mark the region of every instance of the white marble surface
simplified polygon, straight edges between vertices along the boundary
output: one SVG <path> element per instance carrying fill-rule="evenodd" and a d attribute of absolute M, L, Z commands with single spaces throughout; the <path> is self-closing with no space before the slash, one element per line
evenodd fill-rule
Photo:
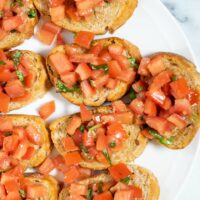
<path fill-rule="evenodd" d="M 183 29 L 187 37 L 190 42 L 196 56 L 198 65 L 200 66 L 200 0 L 161 0 L 167 7 L 174 16 L 178 21 Z M 179 196 L 177 200 L 199 200 L 200 198 L 200 150 L 199 152 L 196 161 L 193 166 L 192 172 L 187 181 L 180 196 Z"/>

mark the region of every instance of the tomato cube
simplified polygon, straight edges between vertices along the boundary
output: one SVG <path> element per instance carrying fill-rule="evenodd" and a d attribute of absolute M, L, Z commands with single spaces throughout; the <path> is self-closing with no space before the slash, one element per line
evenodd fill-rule
<path fill-rule="evenodd" d="M 70 135 L 73 135 L 75 133 L 76 129 L 80 127 L 82 123 L 81 118 L 79 116 L 75 115 L 74 115 L 70 121 L 66 128 L 66 132 Z"/>
<path fill-rule="evenodd" d="M 6 31 L 10 31 L 15 29 L 20 25 L 23 23 L 22 17 L 18 15 L 12 17 L 10 17 L 3 19 L 2 24 L 3 29 Z"/>
<path fill-rule="evenodd" d="M 144 104 L 142 100 L 138 98 L 134 99 L 130 104 L 129 107 L 134 113 L 142 115 L 140 114 L 143 114 L 144 110 Z"/>
<path fill-rule="evenodd" d="M 148 76 L 150 72 L 149 71 L 147 67 L 150 62 L 150 58 L 146 57 L 144 58 L 142 58 L 142 59 L 139 66 L 138 70 L 138 74 L 145 76 Z"/>
<path fill-rule="evenodd" d="M 109 62 L 108 61 L 109 75 L 111 78 L 115 78 L 121 75 L 122 70 L 120 66 L 117 61 L 113 60 Z"/>
<path fill-rule="evenodd" d="M 81 119 L 83 122 L 88 121 L 90 121 L 92 118 L 92 111 L 88 110 L 86 106 L 83 104 L 81 104 L 80 107 L 80 111 Z"/>
<path fill-rule="evenodd" d="M 126 112 L 127 111 L 127 107 L 126 106 L 122 100 L 118 100 L 113 102 L 112 103 L 112 107 L 114 112 L 118 113 L 119 111 L 119 113 L 122 112 Z"/>
<path fill-rule="evenodd" d="M 47 175 L 55 168 L 53 161 L 53 160 L 48 157 L 49 158 L 45 158 L 47 159 L 41 164 L 39 168 L 39 172 L 42 174 Z"/>
<path fill-rule="evenodd" d="M 65 74 L 61 75 L 61 80 L 68 86 L 72 86 L 77 83 L 77 82 L 79 78 L 78 79 L 78 74 L 75 72 L 68 72 Z"/>
<path fill-rule="evenodd" d="M 42 134 L 39 133 L 35 126 L 31 125 L 28 125 L 25 130 L 26 135 L 29 141 L 33 144 L 37 145 L 41 145 L 43 141 L 42 140 Z"/>
<path fill-rule="evenodd" d="M 67 166 L 74 165 L 75 165 L 79 164 L 82 160 L 82 159 L 79 152 L 75 151 L 75 152 L 66 153 L 64 156 L 65 162 Z"/>
<path fill-rule="evenodd" d="M 107 192 L 104 192 L 95 196 L 94 196 L 93 200 L 103 200 L 101 199 L 106 200 L 113 200 L 113 199 L 112 195 L 110 191 L 105 191 Z"/>
<path fill-rule="evenodd" d="M 65 5 L 61 5 L 56 7 L 50 8 L 50 14 L 52 18 L 53 21 L 57 21 L 62 20 L 65 18 Z"/>
<path fill-rule="evenodd" d="M 149 116 L 156 116 L 157 112 L 157 108 L 156 105 L 151 99 L 147 98 L 146 98 L 144 106 L 144 113 L 148 115 Z"/>
<path fill-rule="evenodd" d="M 83 93 L 84 97 L 89 98 L 95 95 L 96 93 L 96 92 L 95 88 L 92 87 L 88 81 L 89 80 L 85 80 L 83 81 L 82 81 L 80 85 L 81 87 L 81 89 Z"/>
<path fill-rule="evenodd" d="M 80 63 L 77 67 L 75 71 L 80 77 L 81 80 L 85 80 L 89 78 L 90 76 L 91 78 L 92 72 L 92 71 L 90 67 L 85 63 Z"/>
<path fill-rule="evenodd" d="M 76 36 L 74 42 L 80 46 L 84 48 L 89 49 L 92 41 L 94 38 L 94 34 L 90 32 L 82 31 L 80 31 Z"/>
<path fill-rule="evenodd" d="M 186 127 L 187 125 L 187 123 L 185 119 L 179 115 L 175 113 L 171 115 L 166 119 L 169 121 L 174 124 L 174 125 L 180 129 L 182 129 Z"/>
<path fill-rule="evenodd" d="M 62 144 L 63 142 L 64 149 L 68 152 L 73 151 L 77 151 L 79 149 L 75 144 L 72 138 L 68 136 L 64 139 L 63 138 Z"/>

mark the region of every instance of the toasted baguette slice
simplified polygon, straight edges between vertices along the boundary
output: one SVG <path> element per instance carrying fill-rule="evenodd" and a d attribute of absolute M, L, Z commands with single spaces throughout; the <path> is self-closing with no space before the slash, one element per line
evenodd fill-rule
<path fill-rule="evenodd" d="M 47 73 L 46 74 L 45 63 L 43 57 L 33 52 L 25 50 L 20 50 L 21 53 L 24 57 L 26 59 L 30 62 L 31 66 L 30 67 L 30 72 L 35 75 L 33 76 L 35 77 L 33 85 L 31 88 L 26 88 L 26 91 L 30 93 L 30 97 L 26 100 L 12 101 L 12 99 L 9 105 L 9 111 L 13 110 L 18 109 L 32 102 L 38 98 L 42 97 L 46 92 L 50 89 L 51 85 L 49 81 Z"/>
<path fill-rule="evenodd" d="M 142 167 L 135 165 L 133 165 L 129 168 L 132 170 L 133 174 L 130 176 L 131 180 L 130 182 L 134 184 L 133 185 L 142 189 L 143 195 L 142 199 L 145 200 L 155 200 L 159 199 L 159 195 L 160 191 L 159 184 L 157 179 L 152 172 Z M 89 184 L 98 183 L 102 182 L 105 183 L 109 182 L 113 180 L 111 176 L 107 174 L 100 174 L 99 176 L 93 177 L 80 181 L 78 182 L 81 184 Z M 70 200 L 69 187 L 64 187 L 66 188 L 63 188 L 59 195 L 59 200 Z M 112 189 L 111 187 L 111 191 L 112 193 Z"/>
<path fill-rule="evenodd" d="M 197 105 L 193 106 L 192 107 L 192 116 L 188 119 L 189 123 L 188 122 L 189 125 L 182 130 L 174 129 L 173 134 L 174 135 L 173 144 L 168 145 L 164 145 L 167 147 L 173 149 L 180 149 L 184 148 L 189 145 L 192 140 L 196 134 L 200 125 L 200 75 L 197 71 L 196 67 L 195 66 L 192 62 L 181 56 L 176 54 L 160 52 L 151 56 L 151 58 L 152 58 L 159 55 L 163 57 L 164 63 L 167 67 L 167 69 L 171 70 L 175 74 L 177 78 L 180 77 L 184 77 L 191 88 L 196 90 L 198 94 L 198 101 Z"/>
<path fill-rule="evenodd" d="M 84 98 L 83 94 L 81 92 L 65 93 L 61 93 L 62 96 L 69 101 L 74 104 L 80 105 L 80 104 L 84 103 L 85 105 L 92 106 L 99 106 L 103 104 L 106 100 L 109 101 L 114 101 L 120 99 L 127 91 L 130 85 L 122 81 L 119 81 L 119 82 L 115 89 L 113 90 L 109 90 L 111 89 L 104 88 L 97 90 L 97 94 L 90 98 Z M 121 44 L 130 56 L 136 58 L 137 62 L 139 62 L 141 58 L 141 56 L 139 50 L 136 46 L 125 40 L 119 38 L 113 37 L 111 38 L 96 40 L 92 43 L 92 47 L 98 44 L 102 44 L 105 48 L 111 44 Z M 49 56 L 57 52 L 65 52 L 65 48 L 69 45 L 68 44 L 64 46 L 59 46 L 53 49 L 49 54 L 47 58 L 47 70 L 50 77 L 50 79 L 53 85 L 56 86 L 58 81 L 59 77 L 57 73 L 50 63 Z M 81 52 L 83 49 L 77 46 Z"/>
<path fill-rule="evenodd" d="M 20 45 L 22 43 L 27 39 L 31 37 L 34 33 L 34 28 L 35 26 L 38 22 L 38 17 L 36 16 L 33 18 L 27 18 L 26 27 L 26 31 L 20 32 L 11 32 L 5 37 L 1 40 L 0 41 L 0 49 L 9 49 L 16 46 Z M 27 5 L 24 12 L 25 12 L 26 15 L 28 13 L 30 9 L 35 9 L 34 5 L 32 0 L 30 0 L 26 3 Z"/>
<path fill-rule="evenodd" d="M 121 162 L 127 163 L 132 161 L 138 157 L 142 153 L 145 148 L 147 144 L 147 140 L 144 136 L 140 134 L 140 130 L 139 126 L 133 125 L 123 124 L 124 129 L 128 132 L 130 133 L 129 138 L 125 140 L 124 145 L 123 143 L 124 149 L 117 152 L 113 152 L 112 156 L 111 157 L 111 163 L 114 164 Z M 62 141 L 62 139 L 66 137 L 66 128 L 72 117 L 73 116 L 67 116 L 58 119 L 51 123 L 49 127 L 51 132 L 51 137 L 54 144 L 58 152 L 63 156 L 66 152 L 67 153 L 64 148 Z M 109 167 L 109 165 L 103 164 L 97 161 L 90 162 L 84 161 L 83 161 L 79 164 L 83 167 L 89 168 L 91 169 L 98 170 L 105 169 Z M 113 112 L 111 107 L 107 106 L 103 107 L 99 107 L 96 109 L 91 111 L 95 114 L 99 113 L 104 114 L 112 113 Z"/>
<path fill-rule="evenodd" d="M 92 32 L 96 34 L 103 34 L 107 32 L 108 31 L 112 33 L 113 32 L 125 23 L 132 15 L 134 11 L 137 6 L 138 2 L 137 0 L 114 0 L 108 3 L 106 3 L 102 6 L 95 8 L 93 17 L 92 15 L 89 20 L 85 20 L 75 21 L 66 16 L 66 18 L 59 20 L 54 19 L 51 15 L 51 10 L 49 10 L 48 5 L 48 0 L 34 0 L 35 5 L 42 15 L 47 16 L 51 16 L 51 20 L 57 25 L 63 28 L 73 32 L 88 31 Z"/>
<path fill-rule="evenodd" d="M 57 200 L 58 196 L 58 194 L 59 188 L 58 183 L 54 177 L 50 176 L 46 176 L 38 174 L 27 174 L 29 173 L 25 174 L 25 178 L 32 182 L 34 184 L 41 184 L 45 186 L 48 192 L 48 196 L 47 196 L 44 198 L 41 199 L 48 200 Z"/>
<path fill-rule="evenodd" d="M 35 167 L 41 164 L 50 153 L 50 147 L 51 147 L 49 135 L 48 131 L 46 129 L 44 122 L 41 118 L 36 116 L 22 115 L 2 115 L 1 117 L 0 115 L 0 120 L 7 119 L 11 119 L 13 124 L 13 126 L 20 126 L 25 127 L 23 126 L 33 125 L 37 130 L 40 135 L 41 135 L 43 143 L 42 144 L 37 150 L 33 157 L 29 160 L 20 160 L 20 163 L 24 169 L 31 167 Z"/>

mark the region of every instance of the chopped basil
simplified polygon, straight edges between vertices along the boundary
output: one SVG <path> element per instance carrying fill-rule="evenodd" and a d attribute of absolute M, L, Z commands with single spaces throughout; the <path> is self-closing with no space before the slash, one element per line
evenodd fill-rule
<path fill-rule="evenodd" d="M 80 143 L 80 147 L 81 151 L 85 157 L 89 160 L 93 160 L 94 157 L 89 155 L 89 151 L 86 149 L 86 147 L 81 144 Z"/>
<path fill-rule="evenodd" d="M 11 136 L 13 134 L 10 132 L 5 132 L 4 135 L 6 137 Z"/>
<path fill-rule="evenodd" d="M 156 139 L 158 139 L 161 144 L 163 144 L 168 145 L 173 144 L 173 137 L 167 138 L 165 138 L 158 133 L 158 132 L 153 129 L 149 128 L 149 133 Z"/>
<path fill-rule="evenodd" d="M 103 182 L 99 182 L 98 185 L 98 192 L 101 193 L 103 192 Z"/>
<path fill-rule="evenodd" d="M 136 94 L 134 90 L 133 89 L 132 87 L 129 92 L 129 97 L 132 101 L 133 100 L 136 98 Z"/>
<path fill-rule="evenodd" d="M 34 9 L 30 9 L 28 13 L 28 17 L 31 18 L 35 18 L 37 15 L 37 11 Z"/>
<path fill-rule="evenodd" d="M 120 182 L 124 183 L 124 184 L 128 185 L 130 181 L 131 180 L 129 176 L 126 177 L 120 180 Z"/>
<path fill-rule="evenodd" d="M 4 14 L 3 11 L 0 11 L 0 18 L 3 18 Z"/>
<path fill-rule="evenodd" d="M 11 57 L 14 63 L 15 67 L 20 63 L 21 53 L 19 50 L 15 51 L 11 56 Z"/>
<path fill-rule="evenodd" d="M 22 189 L 19 190 L 20 195 L 22 198 L 26 198 L 26 192 Z"/>
<path fill-rule="evenodd" d="M 103 125 L 101 124 L 97 124 L 93 126 L 88 128 L 88 131 L 94 131 L 94 130 L 99 128 Z"/>
<path fill-rule="evenodd" d="M 79 129 L 82 133 L 83 133 L 85 129 L 85 125 L 82 124 Z"/>
<path fill-rule="evenodd" d="M 143 86 L 139 86 L 138 90 L 139 88 L 139 92 L 143 91 L 144 89 L 144 87 Z"/>
<path fill-rule="evenodd" d="M 131 57 L 129 58 L 128 59 L 130 63 L 132 68 L 136 68 L 137 70 L 138 66 L 136 62 L 136 59 Z"/>
<path fill-rule="evenodd" d="M 15 1 L 11 3 L 11 7 L 15 7 L 13 6 L 17 5 L 21 7 L 24 6 L 23 0 L 13 0 Z"/>
<path fill-rule="evenodd" d="M 24 83 L 24 77 L 23 73 L 19 70 L 16 70 L 16 73 L 19 80 L 23 83 Z"/>
<path fill-rule="evenodd" d="M 111 164 L 111 159 L 106 148 L 105 150 L 104 148 L 103 153 L 103 154 L 111 166 L 112 162 Z"/>
<path fill-rule="evenodd" d="M 112 148 L 116 147 L 116 143 L 115 142 L 111 142 L 110 144 L 109 142 L 109 147 Z"/>
<path fill-rule="evenodd" d="M 71 93 L 75 92 L 80 91 L 80 88 L 76 85 L 74 85 L 73 89 L 71 89 L 65 86 L 64 83 L 59 80 L 56 85 L 58 89 L 59 92 L 67 93 Z"/>
<path fill-rule="evenodd" d="M 95 66 L 97 65 L 90 64 L 91 68 L 94 70 L 98 70 L 103 69 L 104 71 L 104 73 L 108 73 L 109 69 L 108 70 L 108 65 L 107 64 L 99 65 Z"/>
<path fill-rule="evenodd" d="M 176 81 L 177 80 L 177 76 L 175 75 L 174 74 L 171 78 L 172 81 Z"/>
<path fill-rule="evenodd" d="M 88 188 L 87 196 L 87 200 L 92 200 L 92 188 Z"/>
<path fill-rule="evenodd" d="M 5 65 L 6 63 L 4 61 L 0 61 L 0 65 Z"/>

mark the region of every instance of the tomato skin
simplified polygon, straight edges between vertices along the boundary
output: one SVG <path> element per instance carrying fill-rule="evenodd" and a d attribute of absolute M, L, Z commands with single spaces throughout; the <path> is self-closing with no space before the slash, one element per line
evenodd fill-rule
<path fill-rule="evenodd" d="M 103 200 L 101 199 L 106 200 L 113 200 L 113 199 L 112 195 L 110 191 L 107 191 L 102 193 L 98 195 L 97 195 L 92 199 L 95 200 Z"/>
<path fill-rule="evenodd" d="M 70 186 L 70 191 L 69 189 L 70 195 L 76 194 L 77 195 L 83 195 L 87 196 L 88 188 L 88 186 L 86 185 L 76 183 L 72 183 Z"/>
<path fill-rule="evenodd" d="M 115 55 L 111 54 L 111 55 L 115 61 L 116 60 L 118 62 L 123 70 L 127 70 L 130 69 L 131 65 L 129 61 L 126 56 L 122 55 Z"/>
<path fill-rule="evenodd" d="M 168 97 L 167 96 L 163 104 L 164 105 L 159 105 L 165 110 L 169 110 L 172 105 L 172 102 L 170 98 Z"/>
<path fill-rule="evenodd" d="M 147 98 L 146 98 L 144 106 L 144 113 L 148 115 L 149 116 L 156 116 L 157 114 L 157 109 L 156 105 L 151 99 Z"/>
<path fill-rule="evenodd" d="M 113 102 L 112 103 L 112 107 L 114 112 L 116 113 L 120 112 L 118 113 L 125 112 L 127 111 L 127 107 L 126 106 L 122 100 L 118 100 Z"/>
<path fill-rule="evenodd" d="M 139 66 L 138 70 L 138 74 L 145 76 L 148 76 L 150 73 L 147 67 L 151 60 L 149 59 L 151 58 L 146 57 L 144 58 L 142 58 L 142 59 Z"/>
<path fill-rule="evenodd" d="M 99 55 L 101 59 L 102 58 L 105 62 L 108 62 L 112 60 L 112 58 L 110 54 L 107 49 L 103 49 L 100 53 Z"/>
<path fill-rule="evenodd" d="M 117 61 L 113 60 L 109 62 L 108 61 L 109 75 L 111 78 L 117 78 L 115 77 L 120 76 L 122 71 L 120 66 Z"/>
<path fill-rule="evenodd" d="M 92 72 L 92 71 L 90 67 L 85 63 L 80 63 L 77 67 L 75 71 L 79 76 L 81 80 L 85 80 L 89 78 L 90 76 L 91 78 Z"/>
<path fill-rule="evenodd" d="M 38 112 L 39 112 L 40 117 L 45 120 L 48 118 L 55 112 L 56 108 L 55 101 L 51 101 L 46 103 L 40 107 Z"/>
<path fill-rule="evenodd" d="M 27 190 L 26 188 L 27 194 L 27 198 L 34 199 L 34 198 L 38 198 L 45 197 L 47 193 L 47 189 L 44 185 L 40 184 L 30 184 L 32 185 L 27 185 Z"/>
<path fill-rule="evenodd" d="M 96 160 L 101 163 L 105 165 L 110 165 L 108 161 L 105 157 L 102 152 L 98 152 L 96 156 Z"/>
<path fill-rule="evenodd" d="M 24 160 L 29 160 L 33 157 L 36 152 L 35 148 L 33 147 L 28 147 L 27 150 L 26 154 L 21 158 Z"/>
<path fill-rule="evenodd" d="M 127 83 L 128 84 L 134 83 L 132 82 L 134 81 L 136 76 L 136 72 L 132 70 L 123 70 L 122 72 L 121 70 L 120 76 L 119 74 L 116 78 Z"/>
<path fill-rule="evenodd" d="M 41 145 L 43 141 L 42 142 L 42 137 L 36 128 L 32 125 L 28 125 L 25 130 L 26 134 L 27 137 L 29 141 L 33 144 L 37 145 Z"/>
<path fill-rule="evenodd" d="M 90 32 L 84 31 L 80 31 L 76 36 L 74 42 L 80 46 L 85 48 L 88 49 L 90 48 L 91 43 L 94 38 L 94 34 Z"/>
<path fill-rule="evenodd" d="M 32 87 L 34 82 L 34 78 L 35 78 L 33 74 L 30 74 L 26 76 L 24 80 L 25 87 L 30 88 Z"/>
<path fill-rule="evenodd" d="M 80 107 L 80 111 L 81 119 L 83 122 L 90 121 L 92 118 L 92 112 L 89 110 L 87 108 L 84 104 L 81 104 Z"/>
<path fill-rule="evenodd" d="M 94 83 L 95 88 L 99 89 L 103 87 L 107 84 L 109 79 L 109 75 L 105 74 L 107 75 L 104 75 L 100 77 L 93 81 Z"/>
<path fill-rule="evenodd" d="M 3 151 L 8 152 L 6 153 L 13 152 L 18 147 L 19 139 L 17 135 L 10 135 L 12 136 L 8 136 L 4 138 L 3 143 Z"/>
<path fill-rule="evenodd" d="M 72 86 L 77 83 L 78 79 L 79 79 L 78 74 L 75 72 L 68 72 L 68 73 L 61 75 L 61 79 L 66 85 L 70 87 L 71 86 Z"/>
<path fill-rule="evenodd" d="M 14 158 L 19 159 L 20 159 L 26 154 L 28 146 L 29 146 L 29 143 L 27 139 L 25 138 L 21 140 L 18 146 L 13 155 Z"/>
<path fill-rule="evenodd" d="M 94 137 L 93 136 L 90 132 L 85 130 L 83 134 L 83 139 L 82 137 L 83 143 L 83 145 L 87 147 L 90 147 L 95 145 Z"/>
<path fill-rule="evenodd" d="M 0 120 L 0 131 L 3 132 L 12 132 L 13 131 L 13 127 L 12 120 L 8 118 L 3 118 L 1 119 Z"/>
<path fill-rule="evenodd" d="M 129 107 L 133 112 L 137 114 L 142 115 L 144 111 L 144 105 L 143 101 L 137 98 L 135 99 L 130 103 Z"/>
<path fill-rule="evenodd" d="M 5 152 L 0 152 L 0 169 L 3 170 L 7 170 L 10 166 L 10 160 L 8 154 Z M 2 181 L 2 177 L 1 180 L 1 182 L 3 185 Z M 2 176 L 3 178 L 3 175 Z"/>
<path fill-rule="evenodd" d="M 177 80 L 170 83 L 171 90 L 171 94 L 177 99 L 181 99 L 185 98 L 188 94 L 189 92 L 189 88 L 185 79 L 183 78 L 181 78 Z"/>
<path fill-rule="evenodd" d="M 53 163 L 56 169 L 63 173 L 65 173 L 70 169 L 68 168 L 70 167 L 66 166 L 64 158 L 60 155 L 58 155 L 52 159 L 53 161 Z"/>
<path fill-rule="evenodd" d="M 10 98 L 9 96 L 3 93 L 0 93 L 0 112 L 8 112 L 9 108 Z"/>
<path fill-rule="evenodd" d="M 92 87 L 88 81 L 89 80 L 86 80 L 82 81 L 80 85 L 81 89 L 81 90 L 83 93 L 84 97 L 89 98 L 96 94 L 96 92 L 95 88 Z"/>
<path fill-rule="evenodd" d="M 157 104 L 162 106 L 164 104 L 166 97 L 163 91 L 162 90 L 158 90 L 156 91 L 150 91 L 146 92 L 146 96 L 156 103 Z"/>
<path fill-rule="evenodd" d="M 119 181 L 124 178 L 132 174 L 130 170 L 129 170 L 125 164 L 121 163 L 120 163 L 116 165 L 114 165 L 108 168 L 108 170 L 113 179 L 118 182 Z"/>
<path fill-rule="evenodd" d="M 68 152 L 72 151 L 76 151 L 80 149 L 75 145 L 75 144 L 72 138 L 68 136 L 62 141 L 65 151 L 66 150 Z"/>
<path fill-rule="evenodd" d="M 103 133 L 100 133 L 97 135 L 96 148 L 98 151 L 102 151 L 107 148 L 107 138 L 105 134 L 106 133 L 101 132 Z"/>
<path fill-rule="evenodd" d="M 46 157 L 46 160 L 40 165 L 39 170 L 40 173 L 46 175 L 48 175 L 55 167 L 53 162 L 51 158 L 50 160 L 49 156 L 47 159 Z"/>
<path fill-rule="evenodd" d="M 2 70 L 0 68 L 0 80 L 1 82 L 5 82 L 10 81 L 12 77 L 12 73 L 6 69 Z"/>
<path fill-rule="evenodd" d="M 72 137 L 76 145 L 79 146 L 82 141 L 82 139 L 83 135 L 79 129 L 77 129 L 74 134 L 73 136 L 72 134 Z"/>
<path fill-rule="evenodd" d="M 175 113 L 173 114 L 167 118 L 167 120 L 174 124 L 174 125 L 180 129 L 182 129 L 186 127 L 187 125 L 187 124 L 186 120 L 179 115 Z"/>
<path fill-rule="evenodd" d="M 76 115 L 74 115 L 69 123 L 66 128 L 66 132 L 70 135 L 73 135 L 75 132 L 77 128 L 81 126 L 82 122 L 80 117 Z"/>
<path fill-rule="evenodd" d="M 94 55 L 98 56 L 103 49 L 103 45 L 99 44 L 96 45 L 91 47 L 93 48 L 90 49 L 90 53 L 94 54 Z"/>
<path fill-rule="evenodd" d="M 21 200 L 21 198 L 19 192 L 12 192 L 8 193 L 8 194 L 5 199 L 6 200 Z"/>
<path fill-rule="evenodd" d="M 66 153 L 64 156 L 65 162 L 67 166 L 75 165 L 79 164 L 82 160 L 81 155 L 80 157 L 80 153 L 75 151 L 75 152 Z"/>
<path fill-rule="evenodd" d="M 7 192 L 7 193 L 14 192 L 18 192 L 20 188 L 20 186 L 16 179 L 14 180 L 6 181 L 4 184 L 5 188 Z"/>

